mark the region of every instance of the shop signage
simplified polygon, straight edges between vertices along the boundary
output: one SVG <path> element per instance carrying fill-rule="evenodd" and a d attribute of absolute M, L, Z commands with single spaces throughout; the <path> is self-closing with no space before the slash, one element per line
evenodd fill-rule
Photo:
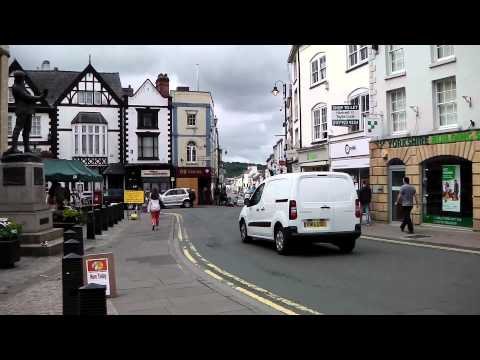
<path fill-rule="evenodd" d="M 178 168 L 177 171 L 177 177 L 202 177 L 209 176 L 210 174 L 210 169 L 208 168 Z"/>
<path fill-rule="evenodd" d="M 141 170 L 141 176 L 144 177 L 170 177 L 170 170 L 168 169 L 164 169 L 166 170 Z"/>
<path fill-rule="evenodd" d="M 359 156 L 369 156 L 369 140 L 366 138 L 361 138 L 359 139 L 353 139 L 345 141 L 330 143 L 330 155 L 332 159 L 339 158 L 347 158 Z"/>
<path fill-rule="evenodd" d="M 360 118 L 359 105 L 332 105 L 332 126 L 358 126 L 359 124 Z"/>
<path fill-rule="evenodd" d="M 423 216 L 423 222 L 436 224 L 456 226 L 467 227 L 472 227 L 473 225 L 473 220 L 472 218 L 456 217 L 440 216 L 436 215 L 429 215 L 427 214 Z"/>
<path fill-rule="evenodd" d="M 375 141 L 381 146 L 388 144 L 390 148 L 408 147 L 410 146 L 429 145 L 442 144 L 460 142 L 480 141 L 480 131 L 469 131 L 467 132 L 462 132 L 446 134 L 441 134 L 426 136 L 419 136 L 409 137 L 394 139 L 390 139 Z"/>
<path fill-rule="evenodd" d="M 84 257 L 85 264 L 84 269 L 84 282 L 87 284 L 93 283 L 106 286 L 106 294 L 108 297 L 112 297 L 116 296 L 116 286 L 114 270 L 113 253 L 106 253 L 102 254 L 89 254 Z"/>
<path fill-rule="evenodd" d="M 442 165 L 442 211 L 456 212 L 460 212 L 461 185 L 460 180 L 460 165 Z"/>
<path fill-rule="evenodd" d="M 465 132 L 448 134 L 444 134 L 432 135 L 430 138 L 430 144 L 441 144 L 457 142 L 466 142 L 480 140 L 480 132 L 474 131 Z"/>
<path fill-rule="evenodd" d="M 144 202 L 144 192 L 141 190 L 125 190 L 124 193 L 124 203 L 129 204 L 143 204 Z"/>

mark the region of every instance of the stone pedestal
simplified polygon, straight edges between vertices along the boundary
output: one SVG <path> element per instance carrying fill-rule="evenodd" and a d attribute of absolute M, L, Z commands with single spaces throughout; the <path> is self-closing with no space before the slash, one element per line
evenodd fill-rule
<path fill-rule="evenodd" d="M 4 157 L 0 163 L 0 217 L 7 217 L 22 225 L 21 244 L 21 254 L 29 256 L 46 256 L 61 253 L 63 244 L 63 229 L 53 229 L 52 212 L 46 204 L 46 189 L 43 164 L 37 157 L 27 154 L 16 154 Z"/>

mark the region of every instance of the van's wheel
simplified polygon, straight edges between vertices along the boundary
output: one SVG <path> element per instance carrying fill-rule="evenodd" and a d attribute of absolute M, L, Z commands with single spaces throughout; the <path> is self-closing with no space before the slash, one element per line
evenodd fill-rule
<path fill-rule="evenodd" d="M 240 223 L 240 230 L 241 238 L 243 243 L 247 243 L 251 242 L 252 238 L 249 236 L 248 236 L 246 223 L 245 222 L 243 219 Z"/>
<path fill-rule="evenodd" d="M 355 247 L 356 243 L 356 239 L 345 239 L 347 240 L 337 242 L 337 246 L 338 246 L 341 253 L 346 254 L 351 253 Z"/>
<path fill-rule="evenodd" d="M 274 234 L 276 250 L 278 254 L 285 255 L 290 253 L 292 247 L 290 238 L 286 235 L 286 233 L 282 227 L 278 225 L 275 229 L 275 233 Z"/>
<path fill-rule="evenodd" d="M 189 200 L 185 200 L 183 203 L 183 207 L 186 208 L 190 208 L 191 206 L 191 202 Z"/>

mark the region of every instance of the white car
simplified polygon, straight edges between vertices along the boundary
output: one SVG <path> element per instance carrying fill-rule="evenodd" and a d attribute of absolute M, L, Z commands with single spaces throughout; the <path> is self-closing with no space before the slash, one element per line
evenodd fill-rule
<path fill-rule="evenodd" d="M 190 198 L 189 193 L 187 188 L 175 188 L 171 189 L 160 195 L 161 204 L 163 207 L 176 206 L 180 206 L 188 208 L 192 207 L 192 202 Z"/>
<path fill-rule="evenodd" d="M 242 242 L 248 242 L 255 238 L 269 239 L 275 241 L 277 253 L 286 254 L 298 241 L 322 242 L 331 243 L 339 247 L 341 252 L 348 253 L 354 249 L 356 240 L 361 234 L 360 216 L 361 212 L 356 190 L 351 177 L 347 173 L 333 172 L 304 172 L 277 175 L 267 179 L 257 188 L 251 199 L 246 201 L 238 219 Z"/>

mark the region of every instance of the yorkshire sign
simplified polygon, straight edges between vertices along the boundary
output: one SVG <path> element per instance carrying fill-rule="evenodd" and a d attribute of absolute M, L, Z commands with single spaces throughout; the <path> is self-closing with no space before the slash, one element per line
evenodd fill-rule
<path fill-rule="evenodd" d="M 332 105 L 332 126 L 358 126 L 360 121 L 359 105 Z"/>
<path fill-rule="evenodd" d="M 450 143 L 461 142 L 480 141 L 480 131 L 467 131 L 465 132 L 459 132 L 455 133 L 441 134 L 426 136 L 419 136 L 409 137 L 394 139 L 390 139 L 375 141 L 381 146 L 387 145 L 391 148 L 407 147 L 412 146 L 426 145 L 445 144 Z"/>

